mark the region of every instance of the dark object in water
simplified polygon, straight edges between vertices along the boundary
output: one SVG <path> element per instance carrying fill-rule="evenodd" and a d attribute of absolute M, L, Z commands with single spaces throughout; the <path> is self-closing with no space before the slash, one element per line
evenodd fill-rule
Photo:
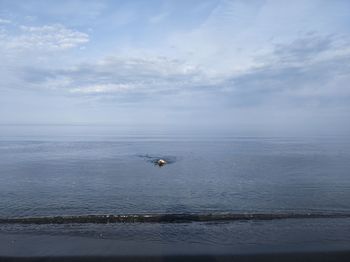
<path fill-rule="evenodd" d="M 138 157 L 140 157 L 144 159 L 148 162 L 153 164 L 157 166 L 162 166 L 175 163 L 177 161 L 176 157 L 167 155 L 169 156 L 163 155 L 164 156 L 156 155 L 154 156 L 146 154 L 147 155 L 138 155 Z"/>
<path fill-rule="evenodd" d="M 162 159 L 160 159 L 156 161 L 156 163 L 158 166 L 162 166 L 168 163 L 164 160 Z"/>

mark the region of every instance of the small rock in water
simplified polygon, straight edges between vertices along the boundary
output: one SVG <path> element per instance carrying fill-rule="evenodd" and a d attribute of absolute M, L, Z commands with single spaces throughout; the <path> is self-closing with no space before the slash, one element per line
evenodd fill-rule
<path fill-rule="evenodd" d="M 162 166 L 166 164 L 168 162 L 164 161 L 166 160 L 160 159 L 155 163 L 159 166 Z"/>

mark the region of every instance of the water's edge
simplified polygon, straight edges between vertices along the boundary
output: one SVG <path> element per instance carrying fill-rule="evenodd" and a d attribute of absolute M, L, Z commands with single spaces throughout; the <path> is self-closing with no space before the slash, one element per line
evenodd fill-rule
<path fill-rule="evenodd" d="M 178 223 L 199 222 L 222 221 L 257 220 L 295 219 L 329 218 L 350 218 L 350 213 L 219 213 L 197 214 L 137 214 L 115 215 L 92 215 L 70 216 L 35 217 L 7 218 L 0 218 L 0 224 L 58 224 L 93 223 L 97 224 L 120 223 Z"/>

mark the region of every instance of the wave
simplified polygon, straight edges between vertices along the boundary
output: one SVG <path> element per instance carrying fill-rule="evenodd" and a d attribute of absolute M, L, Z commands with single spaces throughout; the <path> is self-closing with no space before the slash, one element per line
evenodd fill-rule
<path fill-rule="evenodd" d="M 190 222 L 233 221 L 256 220 L 267 220 L 290 219 L 300 219 L 323 218 L 350 218 L 350 213 L 210 213 L 206 214 L 138 214 L 116 215 L 89 215 L 67 216 L 35 217 L 0 218 L 0 224 L 73 224 L 92 223 L 97 224 L 120 223 L 186 223 Z"/>

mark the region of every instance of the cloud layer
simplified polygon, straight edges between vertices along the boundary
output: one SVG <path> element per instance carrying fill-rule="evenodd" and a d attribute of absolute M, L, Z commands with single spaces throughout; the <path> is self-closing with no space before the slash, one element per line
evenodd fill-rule
<path fill-rule="evenodd" d="M 331 4 L 320 1 L 296 1 L 286 7 L 278 1 L 250 2 L 238 1 L 206 1 L 172 4 L 161 1 L 153 1 L 148 8 L 138 1 L 127 3 L 91 2 L 72 17 L 72 7 L 83 4 L 78 1 L 63 2 L 59 10 L 49 3 L 33 3 L 41 6 L 53 15 L 49 18 L 19 1 L 2 2 L 4 12 L 0 14 L 0 54 L 3 61 L 0 67 L 0 83 L 1 101 L 12 99 L 13 103 L 3 103 L 3 112 L 19 111 L 8 116 L 0 113 L 0 121 L 5 122 L 23 122 L 20 112 L 27 109 L 13 106 L 27 96 L 27 104 L 38 104 L 57 116 L 53 121 L 70 122 L 99 122 L 100 117 L 106 122 L 127 122 L 125 114 L 141 121 L 147 113 L 158 112 L 158 119 L 177 118 L 178 125 L 212 122 L 219 126 L 257 128 L 263 119 L 271 128 L 288 126 L 283 119 L 287 117 L 300 126 L 313 118 L 313 125 L 318 127 L 337 120 L 342 125 L 350 110 L 350 91 L 348 85 L 350 78 L 350 33 L 347 26 L 350 17 L 344 10 L 349 4 L 342 1 Z M 28 122 L 46 122 L 47 117 L 33 110 Z M 40 102 L 44 99 L 66 105 L 66 109 Z M 72 111 L 80 112 L 71 120 Z M 183 15 L 183 21 L 174 20 Z M 200 119 L 205 114 L 208 120 Z M 70 19 L 62 20 L 65 16 Z"/>

